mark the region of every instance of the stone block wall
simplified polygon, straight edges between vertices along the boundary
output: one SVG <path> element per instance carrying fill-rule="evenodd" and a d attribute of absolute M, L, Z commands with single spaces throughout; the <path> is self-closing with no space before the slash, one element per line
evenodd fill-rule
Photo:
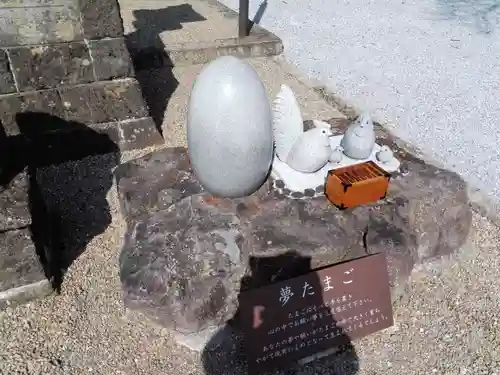
<path fill-rule="evenodd" d="M 7 306 L 49 294 L 60 280 L 62 249 L 51 231 L 52 221 L 56 219 L 41 192 L 37 179 L 37 168 L 94 155 L 142 148 L 163 143 L 163 139 L 150 115 L 134 72 L 132 62 L 126 45 L 117 0 L 0 0 L 0 311 Z"/>
<path fill-rule="evenodd" d="M 48 278 L 44 264 L 47 260 L 48 254 L 45 253 L 44 242 L 41 238 L 37 237 L 33 228 L 29 189 L 29 176 L 25 168 L 7 184 L 3 185 L 0 177 L 0 311 L 8 306 L 28 301 L 34 298 L 46 296 L 52 292 L 52 285 Z"/>
<path fill-rule="evenodd" d="M 0 121 L 7 136 L 23 134 L 23 130 L 15 116 L 21 112 L 43 112 L 86 125 L 96 131 L 108 134 L 119 146 L 121 150 L 137 149 L 164 142 L 149 114 L 138 83 L 134 76 L 134 71 L 130 56 L 125 45 L 123 26 L 116 0 L 0 0 Z M 44 132 L 43 123 L 37 131 Z"/>

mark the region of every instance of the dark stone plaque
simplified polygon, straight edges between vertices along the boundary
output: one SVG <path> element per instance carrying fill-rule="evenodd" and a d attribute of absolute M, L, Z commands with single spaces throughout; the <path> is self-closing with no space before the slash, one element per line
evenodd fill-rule
<path fill-rule="evenodd" d="M 348 344 L 351 340 L 363 337 L 393 325 L 392 308 L 386 260 L 384 253 L 378 253 L 316 270 L 301 276 L 242 293 L 240 299 L 241 320 L 245 336 L 245 343 L 250 373 L 257 373 L 277 367 L 284 367 L 292 362 L 322 352 L 339 345 Z"/>

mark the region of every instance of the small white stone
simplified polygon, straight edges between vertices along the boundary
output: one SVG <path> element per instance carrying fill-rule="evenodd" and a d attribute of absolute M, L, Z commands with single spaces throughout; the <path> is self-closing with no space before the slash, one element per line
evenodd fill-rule
<path fill-rule="evenodd" d="M 380 150 L 376 155 L 377 160 L 383 164 L 386 164 L 390 162 L 393 158 L 393 153 L 388 146 L 383 145 Z"/>

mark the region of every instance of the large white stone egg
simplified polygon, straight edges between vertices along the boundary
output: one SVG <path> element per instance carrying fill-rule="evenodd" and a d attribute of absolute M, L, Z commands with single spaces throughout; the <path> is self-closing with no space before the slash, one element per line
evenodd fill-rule
<path fill-rule="evenodd" d="M 220 57 L 206 65 L 198 76 L 193 86 L 188 105 L 187 126 L 188 150 L 194 172 L 205 189 L 213 195 L 221 197 L 239 197 L 249 195 L 256 191 L 265 180 L 269 172 L 273 156 L 272 115 L 271 108 L 267 92 L 256 71 L 244 61 L 232 56 Z"/>

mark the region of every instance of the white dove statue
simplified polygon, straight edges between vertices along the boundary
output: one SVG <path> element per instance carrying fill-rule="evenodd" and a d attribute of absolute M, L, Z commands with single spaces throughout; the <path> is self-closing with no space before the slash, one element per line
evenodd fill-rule
<path fill-rule="evenodd" d="M 326 165 L 332 152 L 329 137 L 332 136 L 331 126 L 327 123 L 321 121 L 313 120 L 315 127 L 304 132 L 303 121 L 298 103 L 293 92 L 290 87 L 282 84 L 281 89 L 273 103 L 273 135 L 276 154 L 279 159 L 293 169 L 303 173 L 312 173 L 317 171 Z"/>
<path fill-rule="evenodd" d="M 368 113 L 364 113 L 357 118 L 355 122 L 348 127 L 341 141 L 341 146 L 343 147 L 345 155 L 352 159 L 365 159 L 369 158 L 375 145 L 375 136 L 373 123 Z"/>

